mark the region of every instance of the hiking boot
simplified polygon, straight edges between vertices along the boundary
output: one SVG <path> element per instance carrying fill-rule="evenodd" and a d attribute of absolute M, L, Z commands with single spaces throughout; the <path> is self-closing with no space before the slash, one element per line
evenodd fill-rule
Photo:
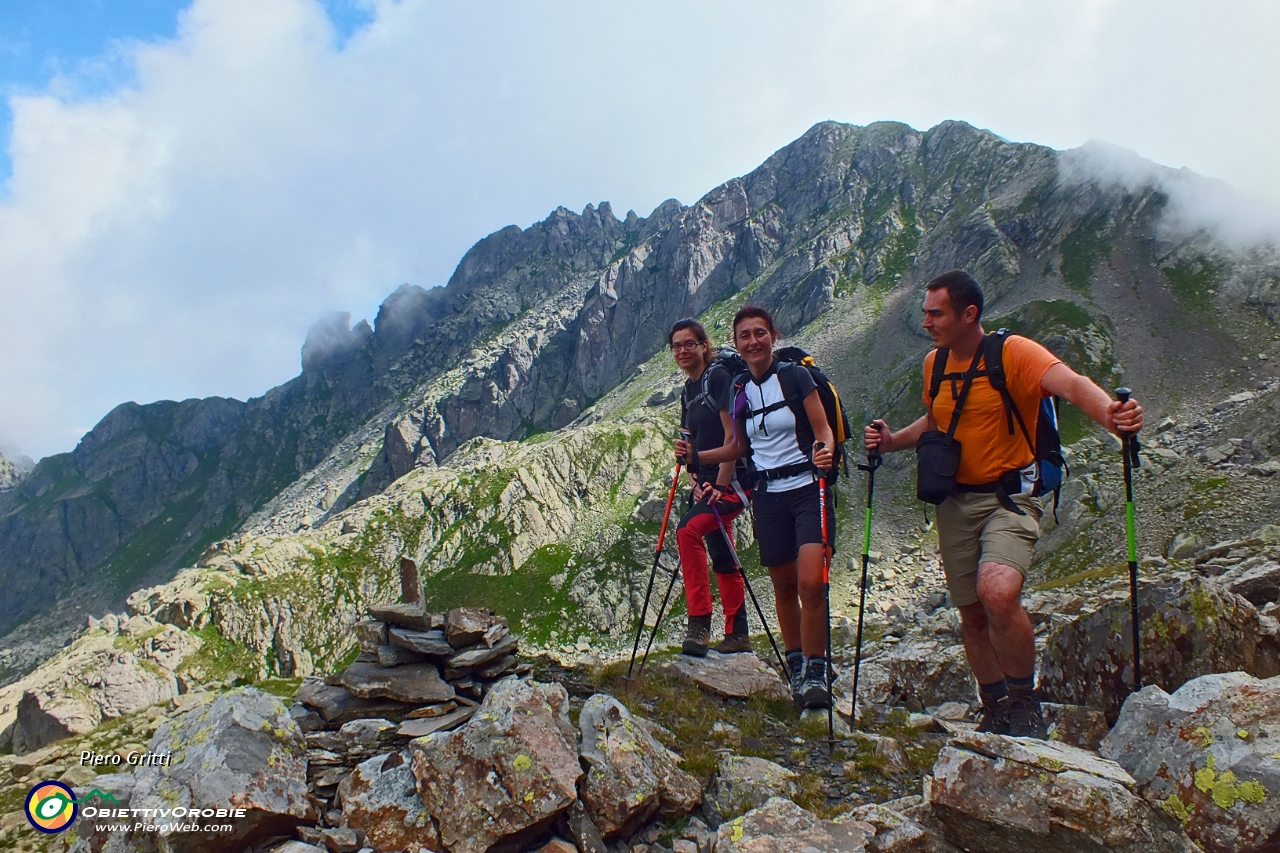
<path fill-rule="evenodd" d="M 801 686 L 803 681 L 805 668 L 803 657 L 798 655 L 793 657 L 789 654 L 787 660 L 790 670 L 790 690 L 793 701 L 798 705 L 801 703 Z"/>
<path fill-rule="evenodd" d="M 706 657 L 709 648 L 711 625 L 711 615 L 689 617 L 686 637 L 682 645 L 682 654 L 699 657 Z"/>
<path fill-rule="evenodd" d="M 1018 695 L 1010 694 L 1008 717 L 1008 734 L 1017 737 L 1029 737 L 1044 740 L 1048 737 L 1046 724 L 1043 717 L 1040 703 L 1033 692 Z"/>
<path fill-rule="evenodd" d="M 1006 735 L 1010 734 L 1009 705 L 1008 697 L 1003 697 L 993 703 L 984 703 L 982 707 L 982 715 L 976 731 L 979 732 Z"/>
<path fill-rule="evenodd" d="M 721 654 L 732 654 L 737 653 L 752 652 L 753 648 L 748 635 L 744 633 L 742 634 L 732 634 L 725 636 L 723 640 L 711 648 Z"/>
<path fill-rule="evenodd" d="M 803 680 L 800 687 L 800 703 L 804 709 L 829 707 L 830 702 L 827 681 L 827 662 L 825 658 L 815 657 L 807 660 Z"/>

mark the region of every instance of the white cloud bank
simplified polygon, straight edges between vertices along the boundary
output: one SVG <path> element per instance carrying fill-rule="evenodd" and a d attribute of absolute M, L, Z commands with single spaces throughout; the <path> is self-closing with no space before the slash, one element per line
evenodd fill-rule
<path fill-rule="evenodd" d="M 1010 137 L 1068 148 L 1099 136 L 1163 162 L 1219 177 L 1273 202 L 1280 200 L 1280 168 L 1270 147 L 1280 128 L 1274 105 L 1280 60 L 1270 44 L 1280 22 L 1280 5 L 1100 1 L 1054 4 L 991 0 L 883 2 L 496 3 L 377 2 L 373 22 L 339 47 L 323 10 L 312 0 L 195 0 L 171 42 L 117 46 L 136 79 L 126 87 L 77 98 L 75 81 L 54 81 L 46 94 L 11 97 L 13 172 L 0 213 L 0 439 L 34 456 L 65 450 L 116 402 L 212 395 L 251 396 L 296 374 L 304 330 L 331 308 L 371 318 L 378 302 L 399 283 L 441 284 L 472 241 L 512 221 L 525 226 L 561 203 L 575 208 L 604 199 L 644 214 L 669 195 L 688 202 L 724 179 L 745 172 L 817 121 L 898 119 L 923 128 L 947 118 L 963 119 Z"/>

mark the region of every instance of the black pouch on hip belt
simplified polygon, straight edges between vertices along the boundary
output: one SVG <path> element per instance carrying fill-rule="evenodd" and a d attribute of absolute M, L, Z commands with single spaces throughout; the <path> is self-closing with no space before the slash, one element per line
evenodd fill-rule
<path fill-rule="evenodd" d="M 981 360 L 981 351 L 978 352 L 964 375 L 963 385 L 956 399 L 948 429 L 945 433 L 939 430 L 930 430 L 923 433 L 917 442 L 917 498 L 935 505 L 942 503 L 956 488 L 956 477 L 961 455 L 961 444 L 954 436 L 964 404 Z"/>

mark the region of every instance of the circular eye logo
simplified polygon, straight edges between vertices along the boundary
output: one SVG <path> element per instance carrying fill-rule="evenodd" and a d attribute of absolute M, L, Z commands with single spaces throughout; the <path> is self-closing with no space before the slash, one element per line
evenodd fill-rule
<path fill-rule="evenodd" d="M 28 820 L 33 827 L 42 832 L 51 834 L 63 831 L 73 823 L 78 813 L 75 795 L 71 788 L 64 784 L 56 781 L 44 781 L 33 787 L 26 798 L 25 813 Z"/>

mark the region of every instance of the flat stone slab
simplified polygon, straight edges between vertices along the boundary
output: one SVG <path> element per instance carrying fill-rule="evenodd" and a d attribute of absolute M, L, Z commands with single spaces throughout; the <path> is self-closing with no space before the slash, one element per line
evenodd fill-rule
<path fill-rule="evenodd" d="M 409 604 L 382 604 L 369 606 L 368 612 L 372 619 L 386 623 L 421 631 L 427 631 L 438 626 L 434 624 L 431 615 L 425 612 L 421 606 Z"/>
<path fill-rule="evenodd" d="M 492 613 L 486 608 L 461 607 L 452 609 L 446 614 L 444 627 L 447 638 L 454 648 L 462 648 L 480 640 L 493 624 Z"/>
<path fill-rule="evenodd" d="M 421 631 L 396 627 L 392 627 L 389 632 L 389 643 L 426 656 L 446 657 L 453 654 L 454 650 L 448 643 L 442 630 Z"/>
<path fill-rule="evenodd" d="M 448 659 L 447 663 L 451 668 L 462 669 L 479 666 L 495 661 L 516 650 L 518 643 L 517 637 L 513 634 L 508 634 L 497 642 L 491 648 L 479 643 L 474 647 L 458 652 Z"/>
<path fill-rule="evenodd" d="M 789 690 L 777 673 L 756 655 L 752 653 L 740 653 L 723 655 L 711 650 L 704 659 L 679 654 L 668 666 L 674 671 L 702 688 L 718 695 L 730 698 L 746 698 L 756 695 L 784 699 L 789 698 Z"/>
<path fill-rule="evenodd" d="M 1000 758 L 1056 773 L 1069 770 L 1091 774 L 1122 785 L 1131 790 L 1137 787 L 1136 781 L 1121 765 L 1091 752 L 1063 743 L 974 732 L 961 733 L 953 736 L 952 744 L 992 758 Z"/>
<path fill-rule="evenodd" d="M 305 681 L 295 696 L 297 701 L 315 709 L 327 725 L 339 725 L 356 719 L 376 717 L 394 720 L 402 719 L 415 709 L 415 705 L 386 698 L 364 699 L 356 697 L 343 686 L 328 685 L 318 681 Z"/>
<path fill-rule="evenodd" d="M 442 679 L 438 668 L 432 663 L 410 664 L 393 668 L 385 668 L 376 663 L 357 662 L 349 666 L 341 675 L 342 685 L 357 697 L 366 699 L 385 698 L 420 704 L 428 704 L 453 699 L 455 695 L 454 688 Z"/>
<path fill-rule="evenodd" d="M 464 706 L 446 714 L 438 716 L 407 719 L 402 723 L 397 731 L 397 736 L 412 738 L 422 737 L 438 731 L 449 731 L 459 726 L 471 718 L 477 712 L 477 708 Z"/>

